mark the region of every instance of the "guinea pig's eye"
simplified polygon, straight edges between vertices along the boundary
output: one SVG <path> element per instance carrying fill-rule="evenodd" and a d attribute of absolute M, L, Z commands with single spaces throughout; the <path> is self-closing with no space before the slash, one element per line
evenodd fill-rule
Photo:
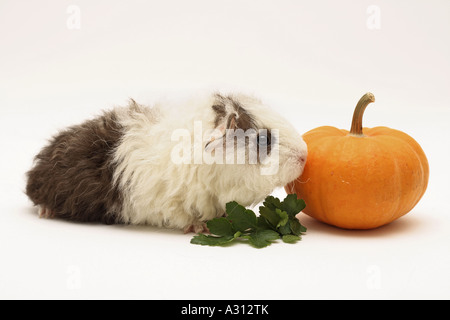
<path fill-rule="evenodd" d="M 270 136 L 265 134 L 259 134 L 257 138 L 257 142 L 259 146 L 267 146 L 271 144 Z"/>

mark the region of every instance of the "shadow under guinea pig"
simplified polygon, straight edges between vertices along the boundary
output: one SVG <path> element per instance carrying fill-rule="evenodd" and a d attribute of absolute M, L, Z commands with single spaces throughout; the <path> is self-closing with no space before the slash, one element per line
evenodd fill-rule
<path fill-rule="evenodd" d="M 23 213 L 29 218 L 41 222 L 47 222 L 49 223 L 56 222 L 59 224 L 67 224 L 73 226 L 79 226 L 84 228 L 93 227 L 102 227 L 107 228 L 121 232 L 144 233 L 150 233 L 154 234 L 157 233 L 159 234 L 184 235 L 183 231 L 176 229 L 162 228 L 154 226 L 148 225 L 136 225 L 119 223 L 111 224 L 107 224 L 100 222 L 88 222 L 72 220 L 68 220 L 63 218 L 57 217 L 39 217 L 38 208 L 29 206 L 24 206 L 19 210 Z"/>

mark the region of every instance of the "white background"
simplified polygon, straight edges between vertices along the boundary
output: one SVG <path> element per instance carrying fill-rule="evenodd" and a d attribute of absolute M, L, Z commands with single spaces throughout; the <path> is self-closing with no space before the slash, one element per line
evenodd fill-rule
<path fill-rule="evenodd" d="M 6 1 L 0 3 L 0 206 L 0 298 L 42 298 L 251 299 L 386 299 L 450 298 L 450 212 L 449 197 L 450 43 L 450 1 L 415 1 L 208 1 Z M 124 104 L 130 96 L 142 103 L 214 88 L 240 90 L 258 95 L 288 117 L 301 133 L 321 125 L 349 128 L 354 105 L 363 93 L 373 91 L 377 101 L 368 107 L 364 119 L 365 127 L 384 125 L 407 132 L 419 142 L 428 156 L 431 174 L 428 190 L 419 204 L 406 216 L 384 227 L 369 231 L 346 231 L 322 224 L 304 215 L 299 217 L 309 230 L 301 242 L 293 245 L 277 243 L 260 251 L 242 243 L 224 248 L 195 246 L 188 243 L 193 235 L 143 226 L 111 226 L 39 219 L 34 208 L 24 194 L 25 173 L 31 166 L 33 157 L 52 135 L 62 128 L 98 114 L 101 109 Z M 380 20 L 372 21 L 371 4 L 379 8 Z M 81 13 L 77 21 L 70 5 Z M 285 192 L 280 189 L 273 193 L 284 198 Z"/>

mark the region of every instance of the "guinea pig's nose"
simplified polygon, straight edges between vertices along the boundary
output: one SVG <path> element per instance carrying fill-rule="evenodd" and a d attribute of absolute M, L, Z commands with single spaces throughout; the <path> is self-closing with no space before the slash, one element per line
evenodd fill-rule
<path fill-rule="evenodd" d="M 299 161 L 301 165 L 305 165 L 307 158 L 307 152 L 302 150 L 302 151 L 298 153 L 298 161 Z"/>

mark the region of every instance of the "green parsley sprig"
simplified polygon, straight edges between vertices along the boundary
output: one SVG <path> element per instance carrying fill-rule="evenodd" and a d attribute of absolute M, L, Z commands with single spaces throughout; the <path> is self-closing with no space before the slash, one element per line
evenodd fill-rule
<path fill-rule="evenodd" d="M 305 208 L 305 202 L 294 194 L 290 194 L 282 201 L 275 197 L 269 196 L 264 200 L 263 205 L 259 207 L 259 211 L 260 215 L 258 216 L 251 210 L 246 208 L 235 201 L 230 202 L 226 204 L 226 210 L 227 216 L 213 219 L 207 222 L 207 226 L 211 234 L 197 234 L 191 240 L 192 244 L 215 246 L 225 245 L 237 239 L 243 239 L 256 248 L 262 248 L 268 246 L 275 240 L 281 239 L 286 243 L 294 243 L 301 239 L 301 235 L 308 229 L 299 222 L 295 215 Z"/>

